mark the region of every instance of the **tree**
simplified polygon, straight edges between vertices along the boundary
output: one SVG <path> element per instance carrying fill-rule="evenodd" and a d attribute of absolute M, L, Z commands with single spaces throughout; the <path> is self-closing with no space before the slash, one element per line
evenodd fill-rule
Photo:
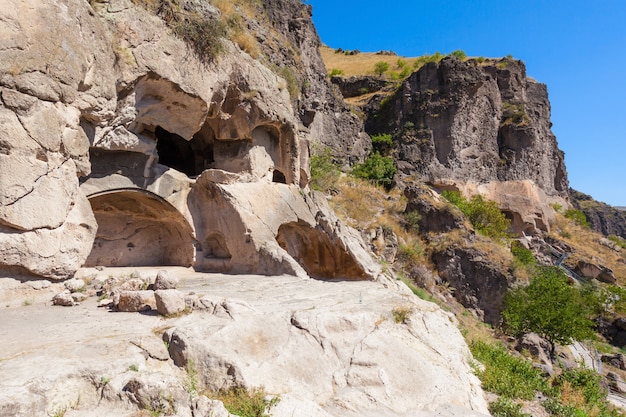
<path fill-rule="evenodd" d="M 393 158 L 389 157 L 381 156 L 379 152 L 375 151 L 361 164 L 356 165 L 352 171 L 352 174 L 356 177 L 373 181 L 379 185 L 382 185 L 389 189 L 393 182 L 393 178 L 397 171 Z"/>
<path fill-rule="evenodd" d="M 380 61 L 375 63 L 374 71 L 378 76 L 382 76 L 382 74 L 386 72 L 389 68 L 389 63 L 382 61 Z"/>
<path fill-rule="evenodd" d="M 506 333 L 517 336 L 530 332 L 535 332 L 548 340 L 551 344 L 553 353 L 555 343 L 568 344 L 574 339 L 582 340 L 594 337 L 593 324 L 590 318 L 593 312 L 585 300 L 585 296 L 577 287 L 570 285 L 568 279 L 562 271 L 555 267 L 540 267 L 528 286 L 510 291 L 505 298 L 504 304 L 505 308 L 502 314 L 504 320 L 503 327 Z"/>

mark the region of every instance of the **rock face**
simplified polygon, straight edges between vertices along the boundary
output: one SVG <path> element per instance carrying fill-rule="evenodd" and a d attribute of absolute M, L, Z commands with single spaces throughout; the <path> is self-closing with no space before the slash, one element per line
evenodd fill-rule
<path fill-rule="evenodd" d="M 546 86 L 526 77 L 525 68 L 522 62 L 509 59 L 489 60 L 481 63 L 475 60 L 462 61 L 449 56 L 438 63 L 429 63 L 407 78 L 395 94 L 381 104 L 380 100 L 370 103 L 366 125 L 369 133 L 392 133 L 395 144 L 395 157 L 401 177 L 411 177 L 444 188 L 454 186 L 458 189 L 468 184 L 474 187 L 496 182 L 511 182 L 528 181 L 535 184 L 546 196 L 564 199 L 568 194 L 568 183 L 563 156 L 550 129 L 550 105 L 548 100 Z"/>
<path fill-rule="evenodd" d="M 606 236 L 615 235 L 626 239 L 626 211 L 613 207 L 601 202 L 596 201 L 590 196 L 570 188 L 570 194 L 571 200 L 575 208 L 582 211 L 586 217 L 593 230 Z"/>
<path fill-rule="evenodd" d="M 373 278 L 379 272 L 356 235 L 339 223 L 307 190 L 310 139 L 335 142 L 338 156 L 358 158 L 368 153 L 369 140 L 361 125 L 333 93 L 318 52 L 319 40 L 311 21 L 309 7 L 292 0 L 269 0 L 258 6 L 259 16 L 244 18 L 259 34 L 260 48 L 272 65 L 265 65 L 226 39 L 217 39 L 225 52 L 211 62 L 199 59 L 188 45 L 173 35 L 161 16 L 162 10 L 153 11 L 129 0 L 87 2 L 80 0 L 14 1 L 0 12 L 0 221 L 0 268 L 13 274 L 38 275 L 60 280 L 72 275 L 79 266 L 123 266 L 176 265 L 221 272 L 285 273 L 333 278 Z M 185 0 L 180 7 L 214 25 L 220 14 L 215 7 Z M 288 48 L 279 47 L 288 40 L 293 44 Z"/>
<path fill-rule="evenodd" d="M 466 307 L 472 309 L 486 322 L 495 326 L 499 323 L 504 298 L 513 278 L 505 271 L 490 261 L 487 254 L 473 248 L 467 248 L 457 245 L 433 252 L 432 258 L 439 271 L 439 275 L 455 289 L 455 297 Z"/>

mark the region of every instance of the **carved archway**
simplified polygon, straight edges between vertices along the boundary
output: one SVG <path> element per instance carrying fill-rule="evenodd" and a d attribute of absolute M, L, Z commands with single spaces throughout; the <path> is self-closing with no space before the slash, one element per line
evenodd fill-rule
<path fill-rule="evenodd" d="M 159 266 L 172 265 L 188 267 L 192 265 L 195 253 L 193 231 L 183 215 L 173 206 L 161 197 L 148 191 L 137 189 L 117 189 L 95 193 L 88 197 L 98 225 L 98 229 L 91 253 L 86 261 L 85 266 Z"/>

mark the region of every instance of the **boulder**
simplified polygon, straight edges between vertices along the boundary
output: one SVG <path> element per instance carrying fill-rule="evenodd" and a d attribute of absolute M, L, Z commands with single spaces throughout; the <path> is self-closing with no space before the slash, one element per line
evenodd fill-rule
<path fill-rule="evenodd" d="M 229 417 L 234 416 L 228 412 L 221 401 L 217 400 L 212 400 L 203 395 L 202 395 L 193 400 L 191 407 L 193 417 Z"/>
<path fill-rule="evenodd" d="M 70 291 L 69 290 L 65 290 L 62 292 L 57 294 L 53 297 L 52 301 L 54 305 L 67 306 L 74 306 L 75 302 Z"/>
<path fill-rule="evenodd" d="M 605 377 L 606 382 L 610 388 L 612 392 L 616 392 L 619 394 L 626 394 L 626 384 L 618 374 L 613 372 L 608 372 Z"/>
<path fill-rule="evenodd" d="M 626 356 L 620 353 L 615 354 L 611 355 L 605 354 L 601 355 L 601 360 L 602 362 L 610 364 L 612 366 L 622 370 L 626 370 Z"/>
<path fill-rule="evenodd" d="M 73 278 L 68 280 L 63 283 L 66 289 L 73 293 L 76 292 L 80 291 L 85 289 L 85 282 L 81 279 L 80 279 Z"/>
<path fill-rule="evenodd" d="M 154 296 L 156 303 L 156 309 L 159 315 L 168 316 L 180 313 L 186 310 L 186 305 L 184 293 L 174 289 L 164 289 L 154 291 Z"/>
<path fill-rule="evenodd" d="M 552 362 L 550 358 L 551 350 L 551 345 L 547 340 L 535 333 L 527 333 L 518 338 L 515 349 L 520 352 L 524 350 L 528 351 L 534 358 L 538 360 L 541 365 L 550 365 L 551 367 Z"/>
<path fill-rule="evenodd" d="M 179 278 L 173 275 L 172 273 L 165 270 L 159 270 L 157 274 L 156 279 L 154 285 L 154 290 L 161 290 L 174 289 L 178 286 Z"/>
<path fill-rule="evenodd" d="M 143 290 L 141 291 L 121 291 L 114 297 L 113 306 L 117 311 L 124 312 L 138 312 L 156 310 L 156 302 L 154 292 L 150 290 Z"/>

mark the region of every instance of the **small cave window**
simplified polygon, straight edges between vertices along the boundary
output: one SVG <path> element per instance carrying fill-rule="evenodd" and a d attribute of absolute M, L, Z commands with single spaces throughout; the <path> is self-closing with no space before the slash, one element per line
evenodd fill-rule
<path fill-rule="evenodd" d="M 286 178 L 284 174 L 280 171 L 278 170 L 274 170 L 273 172 L 273 176 L 272 181 L 276 183 L 281 183 L 286 184 Z"/>
<path fill-rule="evenodd" d="M 164 165 L 184 173 L 189 176 L 196 175 L 195 168 L 195 160 L 193 151 L 190 142 L 186 140 L 182 137 L 174 133 L 169 132 L 158 125 L 155 130 L 155 135 L 157 139 L 157 150 L 160 164 Z"/>

